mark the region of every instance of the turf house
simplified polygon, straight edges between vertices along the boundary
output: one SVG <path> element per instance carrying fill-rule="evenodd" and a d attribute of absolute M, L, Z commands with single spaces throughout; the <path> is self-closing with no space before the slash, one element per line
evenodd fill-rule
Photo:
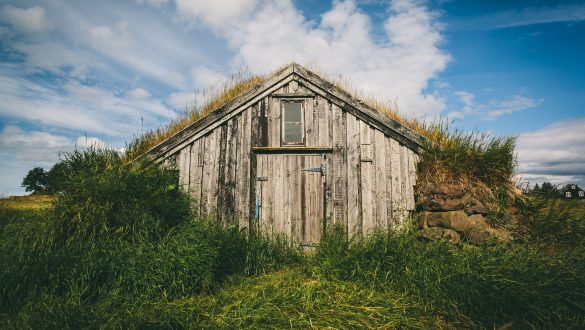
<path fill-rule="evenodd" d="M 354 98 L 348 93 L 296 63 L 292 63 L 152 148 L 147 154 L 153 161 L 177 167 L 180 186 L 193 197 L 195 210 L 199 215 L 214 218 L 221 222 L 271 234 L 282 234 L 304 246 L 312 246 L 319 242 L 326 226 L 342 223 L 350 235 L 367 233 L 376 228 L 397 228 L 415 208 L 414 189 L 417 178 L 416 169 L 422 138 L 419 134 Z"/>

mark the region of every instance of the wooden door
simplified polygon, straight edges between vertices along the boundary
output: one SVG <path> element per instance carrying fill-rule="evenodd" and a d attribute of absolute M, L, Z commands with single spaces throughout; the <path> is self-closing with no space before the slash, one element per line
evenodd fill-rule
<path fill-rule="evenodd" d="M 324 196 L 326 181 L 325 170 L 323 166 L 326 162 L 326 155 L 260 154 L 257 159 L 256 206 L 256 215 L 257 227 L 261 232 L 273 235 L 283 235 L 304 246 L 312 246 L 320 241 L 325 223 L 324 217 L 326 205 Z"/>

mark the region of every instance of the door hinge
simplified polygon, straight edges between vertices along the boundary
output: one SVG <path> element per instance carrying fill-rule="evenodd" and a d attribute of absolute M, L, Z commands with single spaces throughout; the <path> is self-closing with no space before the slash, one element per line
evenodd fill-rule
<path fill-rule="evenodd" d="M 302 169 L 302 171 L 309 172 L 315 172 L 323 174 L 321 175 L 326 175 L 326 164 L 323 164 L 319 167 L 315 167 Z"/>

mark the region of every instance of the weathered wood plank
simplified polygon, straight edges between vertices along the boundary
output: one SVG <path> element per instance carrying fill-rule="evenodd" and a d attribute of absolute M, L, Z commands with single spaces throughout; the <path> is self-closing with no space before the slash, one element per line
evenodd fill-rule
<path fill-rule="evenodd" d="M 346 189 L 347 195 L 347 213 L 348 235 L 351 236 L 361 233 L 362 214 L 361 201 L 361 178 L 360 143 L 360 135 L 359 122 L 356 117 L 348 113 L 346 118 L 347 124 L 347 185 Z"/>
<path fill-rule="evenodd" d="M 217 213 L 217 202 L 218 186 L 219 164 L 219 160 L 221 140 L 221 128 L 213 131 L 210 135 L 210 151 L 209 155 L 210 159 L 210 164 L 209 179 L 207 191 L 207 217 L 216 217 Z"/>
<path fill-rule="evenodd" d="M 293 238 L 296 242 L 294 243 L 300 243 L 302 236 L 302 224 L 303 214 L 301 198 L 304 194 L 301 191 L 301 184 L 303 172 L 301 171 L 302 167 L 302 156 L 294 156 L 294 171 L 292 171 L 293 178 L 293 183 L 291 186 L 292 196 L 291 200 L 292 216 L 293 219 L 291 232 L 293 233 Z"/>
<path fill-rule="evenodd" d="M 386 170 L 385 138 L 384 133 L 378 130 L 374 130 L 375 143 L 373 148 L 374 152 L 375 180 L 374 180 L 376 188 L 375 187 L 376 211 L 376 228 L 387 228 L 388 224 L 387 213 L 387 202 L 386 197 L 388 194 L 386 182 L 387 179 Z"/>
<path fill-rule="evenodd" d="M 266 222 L 270 230 L 271 235 L 273 236 L 279 232 L 274 222 L 275 218 L 274 216 L 276 204 L 274 203 L 276 191 L 275 183 L 278 182 L 274 168 L 274 162 L 268 154 L 263 159 L 262 167 L 268 178 L 268 182 L 263 186 L 263 190 L 262 194 L 264 200 L 262 201 L 266 206 Z"/>
<path fill-rule="evenodd" d="M 318 110 L 318 125 L 319 129 L 317 133 L 318 133 L 318 139 L 317 143 L 321 146 L 331 146 L 330 133 L 331 114 L 329 110 L 327 100 L 321 97 L 313 99 Z M 307 102 L 311 102 L 308 99 Z"/>
<path fill-rule="evenodd" d="M 283 215 L 283 192 L 284 162 L 284 155 L 275 155 L 271 156 L 266 156 L 271 158 L 270 162 L 272 166 L 272 177 L 273 183 L 270 188 L 273 189 L 274 204 L 273 205 L 273 219 L 275 231 L 276 235 L 280 235 L 284 233 Z"/>
<path fill-rule="evenodd" d="M 260 101 L 260 106 L 257 115 L 258 116 L 255 128 L 259 132 L 257 133 L 258 139 L 256 146 L 265 146 L 263 147 L 271 146 L 270 137 L 270 133 L 271 127 L 270 129 L 269 115 L 270 109 L 269 102 L 268 98 L 265 98 Z"/>
<path fill-rule="evenodd" d="M 333 128 L 332 130 L 333 134 L 334 153 L 332 157 L 334 162 L 333 171 L 330 176 L 334 181 L 334 192 L 333 203 L 335 223 L 341 224 L 347 229 L 348 225 L 347 220 L 348 209 L 347 196 L 347 188 L 348 174 L 347 170 L 348 166 L 347 161 L 347 152 L 346 147 L 347 143 L 346 130 L 346 113 L 341 110 L 338 106 L 332 104 Z"/>
<path fill-rule="evenodd" d="M 226 173 L 225 186 L 226 184 L 224 207 L 223 211 L 224 215 L 224 221 L 234 226 L 236 204 L 235 199 L 236 190 L 235 192 L 236 178 L 236 170 L 238 166 L 237 151 L 237 144 L 238 122 L 237 118 L 228 121 L 226 148 Z"/>
<path fill-rule="evenodd" d="M 407 164 L 406 162 L 408 181 L 407 179 L 408 187 L 408 192 L 407 199 L 408 197 L 407 210 L 411 212 L 414 208 L 414 183 L 415 183 L 413 175 L 414 168 L 413 165 L 414 161 L 413 157 L 413 153 L 410 149 L 406 148 L 405 147 L 407 158 Z"/>
<path fill-rule="evenodd" d="M 268 115 L 268 131 L 269 141 L 268 145 L 274 147 L 279 147 L 281 144 L 281 135 L 280 137 L 281 129 L 281 117 L 280 100 L 270 97 L 267 100 L 267 104 L 269 104 Z"/>
<path fill-rule="evenodd" d="M 202 138 L 203 145 L 204 149 L 203 166 L 202 173 L 203 173 L 202 180 L 202 191 L 201 195 L 200 204 L 201 216 L 208 217 L 209 213 L 208 200 L 212 165 L 213 151 L 213 144 L 211 143 L 213 140 L 213 133 L 210 133 Z"/>
<path fill-rule="evenodd" d="M 250 193 L 251 177 L 254 179 L 250 170 L 250 160 L 256 156 L 251 154 L 251 114 L 252 110 L 248 109 L 238 117 L 239 122 L 238 143 L 237 158 L 238 156 L 238 166 L 236 176 L 236 188 L 237 214 L 241 228 L 250 228 L 250 209 L 249 205 L 251 196 L 254 196 Z"/>
<path fill-rule="evenodd" d="M 305 135 L 305 145 L 309 147 L 317 146 L 318 144 L 316 139 L 316 135 L 318 130 L 318 123 L 315 122 L 316 111 L 314 107 L 314 103 L 310 100 L 304 102 L 304 113 Z"/>
<path fill-rule="evenodd" d="M 394 139 L 390 139 L 391 161 L 392 190 L 392 200 L 393 228 L 397 228 L 401 221 L 401 216 L 402 212 L 401 210 L 402 202 L 400 162 L 400 147 L 398 142 Z"/>
<path fill-rule="evenodd" d="M 226 206 L 225 203 L 227 198 L 228 192 L 228 188 L 226 183 L 227 175 L 227 162 L 228 152 L 227 148 L 229 144 L 227 141 L 230 120 L 220 127 L 219 144 L 218 164 L 217 167 L 218 175 L 217 179 L 218 183 L 217 187 L 216 208 L 216 219 L 225 225 L 225 210 Z"/>
<path fill-rule="evenodd" d="M 360 149 L 362 158 L 361 159 L 361 196 L 362 208 L 361 208 L 363 217 L 362 224 L 362 229 L 364 234 L 369 234 L 375 227 L 375 220 L 373 212 L 374 203 L 372 203 L 372 170 L 371 153 L 372 149 L 370 136 L 371 130 L 369 124 L 361 120 L 359 121 L 360 133 Z M 364 150 L 369 150 L 366 152 L 362 151 Z"/>
<path fill-rule="evenodd" d="M 385 173 L 384 171 L 386 186 L 386 196 L 387 214 L 387 228 L 392 229 L 394 224 L 393 219 L 393 193 L 392 162 L 392 153 L 391 140 L 387 135 L 384 140 L 385 152 Z"/>
<path fill-rule="evenodd" d="M 400 179 L 401 199 L 401 203 L 400 210 L 401 208 L 400 222 L 402 226 L 407 216 L 407 211 L 408 195 L 407 184 L 408 176 L 406 163 L 407 159 L 406 158 L 405 149 L 403 145 L 400 145 L 399 148 Z"/>
<path fill-rule="evenodd" d="M 188 192 L 189 188 L 189 172 L 190 152 L 190 148 L 187 146 L 179 151 L 177 159 L 177 169 L 179 173 L 179 186 L 184 192 Z"/>
<path fill-rule="evenodd" d="M 257 189 L 255 193 L 257 198 L 254 200 L 254 204 L 257 205 L 258 210 L 255 214 L 254 227 L 258 232 L 263 234 L 268 233 L 268 224 L 266 219 L 268 218 L 266 214 L 268 210 L 266 206 L 268 202 L 266 200 L 265 189 L 268 181 L 258 181 L 259 178 L 267 177 L 267 173 L 265 173 L 266 168 L 264 165 L 264 160 L 265 156 L 257 156 L 256 161 L 257 168 L 255 171 L 257 176 L 251 179 L 256 182 Z"/>
<path fill-rule="evenodd" d="M 203 172 L 203 159 L 200 158 L 204 157 L 202 151 L 203 143 L 203 139 L 200 139 L 193 142 L 191 149 L 190 172 L 191 172 L 190 185 L 190 194 L 193 199 L 193 210 L 195 215 L 200 216 L 201 196 L 201 189 Z"/>
<path fill-rule="evenodd" d="M 295 156 L 287 155 L 283 155 L 284 159 L 285 173 L 283 180 L 283 184 L 282 188 L 283 192 L 283 207 L 282 205 L 283 212 L 284 232 L 287 238 L 290 240 L 292 235 L 291 212 L 291 208 L 293 207 L 290 202 L 291 198 L 292 174 L 294 170 L 294 166 L 293 163 L 295 159 Z"/>

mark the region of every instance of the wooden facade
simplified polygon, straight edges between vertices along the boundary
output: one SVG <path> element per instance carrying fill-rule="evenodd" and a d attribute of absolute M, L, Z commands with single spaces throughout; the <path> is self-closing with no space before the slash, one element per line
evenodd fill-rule
<path fill-rule="evenodd" d="M 180 186 L 195 198 L 195 212 L 200 215 L 214 218 L 226 224 L 233 224 L 271 234 L 283 234 L 305 245 L 312 245 L 319 241 L 325 227 L 334 224 L 343 224 L 350 235 L 366 234 L 376 228 L 397 228 L 415 207 L 413 188 L 416 182 L 417 151 L 421 144 L 421 137 L 397 122 L 359 102 L 343 91 L 297 64 L 291 64 L 248 92 L 238 97 L 149 151 L 149 156 L 158 162 L 172 163 L 178 168 Z M 292 101 L 297 102 L 302 112 L 301 121 L 289 124 L 302 128 L 302 141 L 291 145 L 285 143 L 285 130 L 292 130 L 283 119 L 283 103 Z"/>

